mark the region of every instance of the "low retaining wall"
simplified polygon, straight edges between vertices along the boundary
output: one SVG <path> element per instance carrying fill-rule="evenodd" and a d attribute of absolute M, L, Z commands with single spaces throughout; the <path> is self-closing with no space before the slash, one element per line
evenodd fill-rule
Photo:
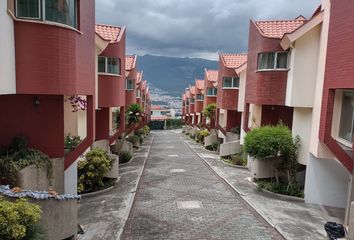
<path fill-rule="evenodd" d="M 47 176 L 47 169 L 45 168 L 37 168 L 35 165 L 31 165 L 24 168 L 18 172 L 17 176 L 18 186 L 23 189 L 29 189 L 39 191 L 48 191 L 49 189 L 49 180 Z"/>
<path fill-rule="evenodd" d="M 213 144 L 218 142 L 218 136 L 216 134 L 212 134 L 204 138 L 204 144 L 205 148 L 207 146 L 211 146 Z"/>
<path fill-rule="evenodd" d="M 241 149 L 240 141 L 239 140 L 237 141 L 229 142 L 221 144 L 220 147 L 220 156 L 226 156 L 234 154 L 239 153 Z"/>

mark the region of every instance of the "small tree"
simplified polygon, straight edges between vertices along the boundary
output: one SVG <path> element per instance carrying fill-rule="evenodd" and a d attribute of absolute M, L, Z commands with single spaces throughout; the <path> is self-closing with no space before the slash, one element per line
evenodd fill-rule
<path fill-rule="evenodd" d="M 213 104 L 208 104 L 203 111 L 204 116 L 210 119 L 214 119 L 215 118 L 216 108 L 217 108 L 215 103 L 211 103 Z"/>

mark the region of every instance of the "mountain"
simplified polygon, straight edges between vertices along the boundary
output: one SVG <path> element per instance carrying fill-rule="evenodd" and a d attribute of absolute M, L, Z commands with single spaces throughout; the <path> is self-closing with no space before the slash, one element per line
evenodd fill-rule
<path fill-rule="evenodd" d="M 196 58 L 183 58 L 147 55 L 142 56 L 138 56 L 138 68 L 144 72 L 143 77 L 148 80 L 151 87 L 160 89 L 172 96 L 180 97 L 182 93 L 188 85 L 194 83 L 196 78 L 200 79 L 204 79 L 204 69 L 217 69 L 218 65 L 218 62 L 204 59 Z"/>

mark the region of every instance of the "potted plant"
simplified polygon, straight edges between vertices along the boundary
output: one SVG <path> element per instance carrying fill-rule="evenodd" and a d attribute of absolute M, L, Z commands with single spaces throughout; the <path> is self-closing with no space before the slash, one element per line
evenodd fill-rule
<path fill-rule="evenodd" d="M 65 153 L 69 152 L 73 150 L 80 144 L 81 140 L 80 136 L 73 136 L 69 133 L 65 138 L 64 141 L 64 145 Z"/>

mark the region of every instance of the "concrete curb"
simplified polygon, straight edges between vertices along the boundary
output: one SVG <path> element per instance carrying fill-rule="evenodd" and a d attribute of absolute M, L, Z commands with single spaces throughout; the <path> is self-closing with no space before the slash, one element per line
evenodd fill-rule
<path fill-rule="evenodd" d="M 90 197 L 92 197 L 101 195 L 108 192 L 112 190 L 119 181 L 120 179 L 120 177 L 117 177 L 119 178 L 115 181 L 114 185 L 105 189 L 89 193 L 82 194 L 80 195 L 82 199 L 92 198 Z"/>
<path fill-rule="evenodd" d="M 290 196 L 274 193 L 265 189 L 261 189 L 259 190 L 267 194 L 268 195 L 269 195 L 280 200 L 289 201 L 297 202 L 301 202 L 303 203 L 306 201 L 302 198 L 291 196 Z"/>
<path fill-rule="evenodd" d="M 130 197 L 128 205 L 129 206 L 129 210 L 122 218 L 122 223 L 123 221 L 122 228 L 118 231 L 116 240 L 122 239 L 121 238 L 122 234 L 124 230 L 126 223 L 128 219 L 134 202 L 137 189 L 141 181 L 141 178 L 143 173 L 146 166 L 147 159 L 150 153 L 151 148 L 154 141 L 154 136 L 152 136 L 152 139 L 149 146 L 148 151 L 145 157 L 144 161 L 143 166 L 139 174 L 137 179 L 138 179 Z M 132 161 L 131 159 L 130 162 Z"/>
<path fill-rule="evenodd" d="M 190 146 L 187 142 L 182 139 L 185 144 L 195 153 L 199 156 L 199 158 L 203 160 L 206 165 L 230 187 L 241 196 L 242 199 L 252 208 L 271 226 L 272 227 L 285 239 L 287 239 L 285 236 L 278 227 L 274 224 L 262 213 L 249 201 L 245 198 L 244 199 L 244 194 L 243 194 L 236 188 L 225 178 L 222 176 L 216 171 L 214 169 L 203 157 Z"/>
<path fill-rule="evenodd" d="M 218 159 L 225 165 L 231 167 L 240 169 L 249 170 L 248 167 L 244 166 L 237 165 L 231 164 L 226 162 L 221 159 Z"/>

